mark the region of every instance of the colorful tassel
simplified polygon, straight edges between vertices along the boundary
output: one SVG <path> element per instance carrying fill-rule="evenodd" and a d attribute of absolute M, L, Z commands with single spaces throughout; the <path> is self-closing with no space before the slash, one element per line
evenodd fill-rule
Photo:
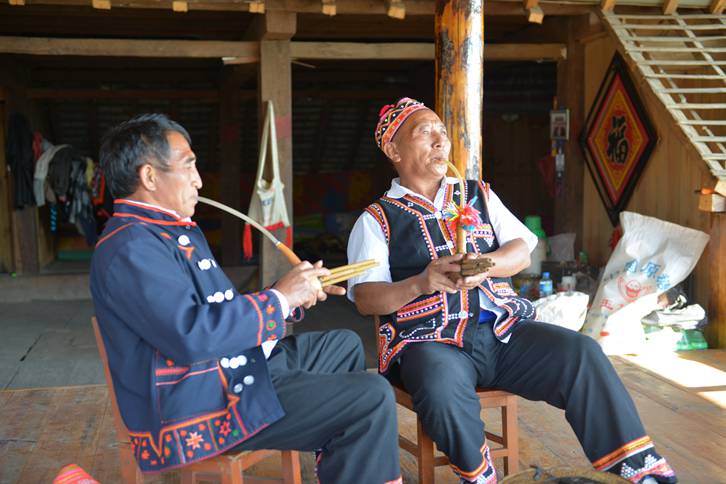
<path fill-rule="evenodd" d="M 243 251 L 244 259 L 247 260 L 251 259 L 253 254 L 253 245 L 251 229 L 251 225 L 245 223 L 243 234 Z"/>
<path fill-rule="evenodd" d="M 453 202 L 449 202 L 443 212 L 443 215 L 450 227 L 454 228 L 459 226 L 468 232 L 472 232 L 481 227 L 482 223 L 479 212 L 473 205 L 478 197 L 473 197 L 463 208 Z"/>

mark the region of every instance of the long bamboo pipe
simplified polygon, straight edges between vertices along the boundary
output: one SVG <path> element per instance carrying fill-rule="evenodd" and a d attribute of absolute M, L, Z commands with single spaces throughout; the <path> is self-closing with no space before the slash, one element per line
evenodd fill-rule
<path fill-rule="evenodd" d="M 205 197 L 199 195 L 198 201 L 208 204 L 233 215 L 245 221 L 257 229 L 273 243 L 276 249 L 280 251 L 293 266 L 300 264 L 301 260 L 293 251 L 274 236 L 270 231 L 253 219 L 245 214 L 228 206 Z"/>

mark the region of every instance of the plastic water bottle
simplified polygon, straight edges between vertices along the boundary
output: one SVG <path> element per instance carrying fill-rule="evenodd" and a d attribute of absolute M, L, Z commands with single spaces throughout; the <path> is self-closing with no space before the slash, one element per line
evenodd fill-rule
<path fill-rule="evenodd" d="M 541 298 L 549 296 L 553 294 L 553 282 L 550 277 L 550 273 L 546 271 L 542 273 L 542 277 L 539 283 L 539 290 Z"/>

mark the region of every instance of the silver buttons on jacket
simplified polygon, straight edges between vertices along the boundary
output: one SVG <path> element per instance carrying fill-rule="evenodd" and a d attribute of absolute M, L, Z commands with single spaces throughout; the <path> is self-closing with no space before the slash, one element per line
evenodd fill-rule
<path fill-rule="evenodd" d="M 225 301 L 230 301 L 235 298 L 236 292 L 232 289 L 228 289 L 223 292 L 222 291 L 218 291 L 211 295 L 207 295 L 207 302 L 211 304 L 212 303 L 221 303 Z"/>
<path fill-rule="evenodd" d="M 177 241 L 180 245 L 185 246 L 189 245 L 191 243 L 190 238 L 186 235 L 182 235 L 178 237 Z"/>
<path fill-rule="evenodd" d="M 228 368 L 235 369 L 242 367 L 247 365 L 248 361 L 247 357 L 244 355 L 239 355 L 235 357 L 224 357 L 219 360 L 222 367 L 226 369 Z"/>
<path fill-rule="evenodd" d="M 248 375 L 243 378 L 243 383 L 248 386 L 253 384 L 255 380 L 255 379 L 252 375 Z"/>
<path fill-rule="evenodd" d="M 244 388 L 242 383 L 238 383 L 234 385 L 233 389 L 234 393 L 236 393 L 238 394 L 242 392 L 243 388 Z"/>
<path fill-rule="evenodd" d="M 211 260 L 206 258 L 198 261 L 197 264 L 199 268 L 200 269 L 204 271 L 209 270 L 212 266 Z"/>

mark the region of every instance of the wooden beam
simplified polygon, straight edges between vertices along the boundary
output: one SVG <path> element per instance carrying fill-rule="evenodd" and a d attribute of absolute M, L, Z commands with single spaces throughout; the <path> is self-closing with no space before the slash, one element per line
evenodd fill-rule
<path fill-rule="evenodd" d="M 266 5 L 264 1 L 265 0 L 252 0 L 249 4 L 249 10 L 247 10 L 251 13 L 264 14 L 266 11 Z"/>
<path fill-rule="evenodd" d="M 212 11 L 225 11 L 263 13 L 271 10 L 319 14 L 321 9 L 320 4 L 321 0 L 259 0 L 241 1 L 187 0 L 189 10 Z M 379 0 L 336 0 L 336 14 L 366 15 L 387 14 L 386 3 Z M 540 5 L 546 15 L 580 15 L 596 9 L 597 5 L 579 4 L 565 4 L 549 3 Z M 513 15 L 521 15 L 523 11 L 521 2 L 503 0 L 487 2 L 486 9 L 486 16 Z M 141 9 L 172 9 L 172 0 L 113 0 L 113 6 L 118 8 Z M 434 15 L 434 0 L 406 0 L 406 15 Z M 87 7 L 90 0 L 33 0 L 32 5 L 50 5 Z M 20 5 L 25 4 L 25 0 L 10 0 L 11 4 Z"/>
<path fill-rule="evenodd" d="M 386 13 L 389 17 L 399 19 L 404 19 L 406 14 L 406 8 L 403 0 L 385 0 Z"/>
<path fill-rule="evenodd" d="M 710 348 L 726 348 L 726 270 L 722 267 L 726 259 L 726 214 L 713 214 L 709 216 L 711 221 L 710 240 L 708 246 L 708 257 L 711 262 L 710 267 L 710 293 L 708 307 L 709 323 L 705 329 L 706 335 Z"/>
<path fill-rule="evenodd" d="M 231 64 L 259 62 L 259 43 L 255 41 L 202 41 L 168 40 L 104 39 L 73 39 L 18 37 L 0 37 L 0 53 L 36 55 L 69 55 L 86 56 L 178 58 L 221 58 Z M 334 59 L 343 60 L 433 60 L 435 52 L 434 43 L 365 43 L 343 42 L 291 42 L 290 53 L 293 59 L 326 60 Z M 483 57 L 489 61 L 556 61 L 566 58 L 568 48 L 563 44 L 488 44 Z M 295 14 L 277 12 L 271 13 L 270 18 L 279 18 L 276 22 L 268 22 L 264 36 L 268 35 L 275 39 L 292 37 L 295 31 Z M 272 30 L 273 23 L 279 28 Z"/>
<path fill-rule="evenodd" d="M 321 10 L 324 15 L 333 16 L 335 16 L 337 12 L 336 0 L 322 0 L 322 6 Z"/>
<path fill-rule="evenodd" d="M 709 8 L 709 13 L 717 15 L 721 15 L 726 7 L 726 0 L 712 0 L 712 2 Z"/>
<path fill-rule="evenodd" d="M 544 16 L 544 12 L 540 6 L 534 6 L 526 10 L 527 14 L 528 22 L 538 24 L 542 24 Z"/>
<path fill-rule="evenodd" d="M 290 39 L 295 35 L 297 26 L 297 14 L 292 12 L 268 10 L 263 16 L 256 16 L 245 33 L 243 38 L 255 41 L 262 40 L 279 40 Z"/>
<path fill-rule="evenodd" d="M 94 9 L 109 10 L 111 9 L 111 1 L 109 0 L 92 0 L 92 6 Z"/>
<path fill-rule="evenodd" d="M 224 66 L 221 72 L 219 93 L 220 97 L 219 108 L 219 136 L 220 158 L 219 166 L 220 194 L 222 202 L 232 207 L 241 207 L 243 202 L 240 190 L 241 162 L 242 147 L 241 142 L 242 127 L 240 90 L 241 78 L 240 68 L 236 67 Z M 241 258 L 242 225 L 237 217 L 222 216 L 221 222 L 222 240 L 222 264 L 226 266 L 235 266 L 240 264 Z M 246 125 L 246 129 L 253 128 Z"/>
<path fill-rule="evenodd" d="M 172 10 L 175 12 L 186 13 L 189 9 L 189 5 L 187 1 L 180 1 L 174 0 L 172 3 Z"/>
<path fill-rule="evenodd" d="M 554 225 L 555 233 L 572 232 L 578 234 L 578 239 L 582 239 L 583 229 L 583 181 L 585 174 L 585 162 L 577 138 L 582 129 L 585 119 L 585 44 L 579 41 L 579 36 L 589 28 L 588 16 L 564 18 L 562 23 L 568 39 L 568 57 L 557 64 L 557 98 L 560 108 L 569 109 L 569 140 L 564 143 L 563 150 L 565 163 L 563 176 L 561 181 L 562 185 L 556 193 L 554 204 Z M 583 242 L 577 240 L 578 250 Z"/>
<path fill-rule="evenodd" d="M 15 271 L 12 219 L 12 202 L 10 197 L 11 175 L 7 168 L 5 156 L 5 141 L 4 139 L 6 131 L 5 124 L 6 115 L 5 110 L 5 100 L 6 88 L 0 88 L 0 271 L 11 273 Z"/>
<path fill-rule="evenodd" d="M 613 11 L 616 3 L 616 0 L 601 0 L 601 10 L 605 12 L 609 12 Z"/>
<path fill-rule="evenodd" d="M 539 5 L 539 0 L 523 0 L 523 6 L 527 14 L 528 21 L 531 23 L 541 24 L 543 20 L 544 14 L 543 10 Z"/>
<path fill-rule="evenodd" d="M 174 90 L 152 89 L 116 89 L 112 90 L 102 89 L 57 89 L 29 88 L 27 94 L 29 99 L 74 99 L 78 100 L 85 99 L 93 99 L 97 100 L 104 99 L 112 99 L 116 100 L 121 99 L 131 100 L 136 99 L 158 99 L 173 100 L 188 99 L 192 98 L 198 101 L 206 101 L 211 103 L 219 101 L 219 92 L 215 90 L 176 89 Z M 254 91 L 247 91 L 247 97 L 253 97 Z"/>
<path fill-rule="evenodd" d="M 233 57 L 249 59 L 255 63 L 259 58 L 259 44 L 254 42 L 170 40 L 105 39 L 97 38 L 74 39 L 6 36 L 0 38 L 0 53 L 39 55 L 64 55 L 89 56 L 175 58 L 212 58 Z"/>
<path fill-rule="evenodd" d="M 291 56 L 296 59 L 319 60 L 325 59 L 358 60 L 433 60 L 435 56 L 435 45 L 427 43 L 364 43 L 342 42 L 291 42 Z M 567 49 L 565 44 L 488 44 L 484 51 L 484 59 L 488 61 L 554 61 L 565 59 L 567 55 Z"/>
<path fill-rule="evenodd" d="M 264 112 L 263 108 L 269 99 L 274 105 L 281 179 L 284 185 L 285 202 L 289 216 L 293 216 L 292 196 L 293 192 L 292 147 L 292 106 L 291 43 L 287 40 L 262 40 L 260 44 L 260 52 L 259 79 L 258 83 L 260 123 L 264 120 Z M 260 250 L 260 263 L 259 270 L 261 287 L 265 287 L 270 285 L 290 269 L 290 265 L 279 253 L 267 239 L 263 237 Z M 281 240 L 285 240 L 284 232 L 280 231 L 277 235 Z"/>
<path fill-rule="evenodd" d="M 664 15 L 670 15 L 675 14 L 678 6 L 679 0 L 665 0 L 662 10 Z"/>
<path fill-rule="evenodd" d="M 482 179 L 482 106 L 484 51 L 484 29 L 483 0 L 436 0 L 435 33 L 436 111 L 446 126 L 451 140 L 451 158 L 462 176 L 468 179 Z"/>

